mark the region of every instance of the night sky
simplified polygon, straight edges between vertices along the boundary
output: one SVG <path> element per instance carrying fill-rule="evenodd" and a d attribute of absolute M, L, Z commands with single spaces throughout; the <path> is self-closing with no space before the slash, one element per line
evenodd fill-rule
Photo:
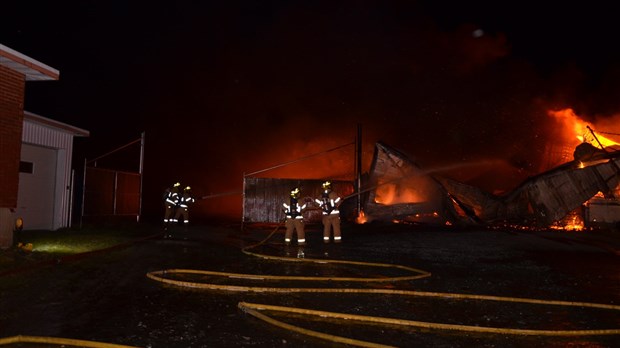
<path fill-rule="evenodd" d="M 354 141 L 358 123 L 362 126 L 364 171 L 368 170 L 377 140 L 403 151 L 425 168 L 490 190 L 508 190 L 529 176 L 539 173 L 546 145 L 554 141 L 556 124 L 547 111 L 572 108 L 578 116 L 606 131 L 620 133 L 616 117 L 620 110 L 620 44 L 616 12 L 605 2 L 590 1 L 574 6 L 565 2 L 519 1 L 209 1 L 140 2 L 130 1 L 19 1 L 4 3 L 0 15 L 0 43 L 60 71 L 60 81 L 27 82 L 25 110 L 91 131 L 91 137 L 75 140 L 74 166 L 80 169 L 85 158 L 94 158 L 145 134 L 144 202 L 147 214 L 162 214 L 161 191 L 177 179 L 192 187 L 196 196 L 242 191 L 243 173 L 254 172 Z M 354 167 L 354 147 L 349 147 L 261 175 L 269 177 L 351 179 Z M 240 194 L 198 201 L 195 210 L 202 214 L 220 214 L 241 217 Z"/>

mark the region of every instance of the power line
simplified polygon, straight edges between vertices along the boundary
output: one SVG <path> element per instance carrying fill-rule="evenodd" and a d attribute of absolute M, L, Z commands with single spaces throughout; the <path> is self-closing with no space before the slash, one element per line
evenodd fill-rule
<path fill-rule="evenodd" d="M 615 135 L 620 136 L 620 134 L 618 133 L 607 132 L 597 131 L 597 133 L 611 135 Z"/>
<path fill-rule="evenodd" d="M 86 161 L 89 163 L 95 162 L 100 159 L 107 156 L 112 154 L 138 142 L 142 142 L 142 138 L 139 138 L 135 140 L 128 143 L 109 152 L 94 159 Z"/>
<path fill-rule="evenodd" d="M 243 175 L 246 176 L 251 176 L 260 173 L 275 169 L 281 167 L 301 161 L 305 160 L 312 157 L 325 153 L 337 150 L 344 147 L 354 144 L 356 142 L 349 142 L 351 143 L 344 144 L 331 149 L 326 150 L 318 153 L 313 154 L 293 160 L 288 162 L 273 166 L 269 168 L 264 169 Z"/>

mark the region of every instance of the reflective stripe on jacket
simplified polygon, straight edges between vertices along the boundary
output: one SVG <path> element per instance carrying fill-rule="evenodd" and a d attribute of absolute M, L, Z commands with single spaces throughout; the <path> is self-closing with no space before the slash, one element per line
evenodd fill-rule
<path fill-rule="evenodd" d="M 194 203 L 195 199 L 192 197 L 188 195 L 183 195 L 180 199 L 179 206 L 183 208 L 186 208 L 190 205 L 188 204 Z"/>
<path fill-rule="evenodd" d="M 306 208 L 306 203 L 302 206 L 297 205 L 299 204 L 295 204 L 294 210 L 291 210 L 291 206 L 285 203 L 282 203 L 285 209 L 284 213 L 285 211 L 286 218 L 293 218 L 293 215 L 295 219 L 303 219 L 303 217 L 301 213 L 302 210 Z"/>

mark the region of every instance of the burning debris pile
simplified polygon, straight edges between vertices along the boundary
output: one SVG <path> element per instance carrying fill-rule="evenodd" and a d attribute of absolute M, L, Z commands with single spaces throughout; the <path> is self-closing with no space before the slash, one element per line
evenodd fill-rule
<path fill-rule="evenodd" d="M 399 151 L 380 142 L 375 145 L 374 157 L 365 184 L 365 202 L 363 209 L 365 221 L 402 221 L 435 222 L 444 223 L 448 222 L 448 218 L 456 214 L 447 203 L 445 199 L 448 195 L 444 188 L 436 178 L 425 173 L 419 165 Z"/>
<path fill-rule="evenodd" d="M 501 195 L 495 195 L 469 185 L 447 178 L 429 174 L 402 153 L 382 143 L 377 143 L 373 162 L 365 184 L 367 198 L 363 208 L 366 221 L 396 221 L 453 225 L 505 225 L 531 227 L 573 226 L 585 223 L 598 224 L 617 224 L 620 220 L 620 201 L 613 198 L 620 197 L 620 151 L 599 150 L 588 144 L 578 146 L 574 154 L 575 159 L 571 161 L 528 179 L 512 191 Z"/>
<path fill-rule="evenodd" d="M 466 181 L 438 175 L 439 171 L 463 166 L 449 166 L 445 168 L 425 169 L 402 152 L 380 142 L 376 143 L 370 170 L 360 178 L 360 182 L 342 181 L 337 191 L 345 198 L 340 210 L 342 218 L 359 223 L 376 221 L 414 223 L 445 226 L 478 226 L 576 230 L 593 227 L 620 227 L 620 144 L 595 132 L 570 109 L 548 112 L 554 125 L 552 134 L 540 161 L 541 166 L 526 179 L 509 192 L 487 191 Z M 244 222 L 279 222 L 282 217 L 278 215 L 280 200 L 291 187 L 302 186 L 309 199 L 317 194 L 317 180 L 308 179 L 258 178 L 244 177 Z M 493 176 L 497 171 L 495 165 L 506 161 L 483 161 L 468 165 L 493 164 Z M 316 221 L 311 209 L 303 215 L 306 222 Z"/>

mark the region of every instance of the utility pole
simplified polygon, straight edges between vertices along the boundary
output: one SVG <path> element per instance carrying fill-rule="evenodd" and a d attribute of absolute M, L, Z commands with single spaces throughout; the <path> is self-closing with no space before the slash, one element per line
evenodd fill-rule
<path fill-rule="evenodd" d="M 145 139 L 145 132 L 144 130 L 141 134 L 140 143 L 140 157 L 139 168 L 140 184 L 139 203 L 139 209 L 137 217 L 137 222 L 140 222 L 140 219 L 142 215 L 143 195 L 143 181 L 144 161 Z"/>
<path fill-rule="evenodd" d="M 358 123 L 357 129 L 356 148 L 356 180 L 357 202 L 357 211 L 358 217 L 361 213 L 361 185 L 362 151 L 362 137 L 361 124 Z"/>

